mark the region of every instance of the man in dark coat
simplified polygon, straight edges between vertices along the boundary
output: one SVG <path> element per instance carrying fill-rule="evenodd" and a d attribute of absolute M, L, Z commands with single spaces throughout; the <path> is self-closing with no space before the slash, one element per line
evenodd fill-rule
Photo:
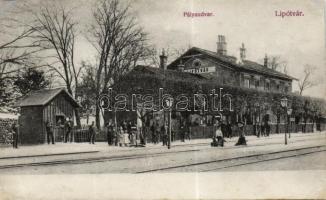
<path fill-rule="evenodd" d="M 264 117 L 264 124 L 265 134 L 266 132 L 265 136 L 269 136 L 270 132 L 269 116 L 267 113 Z"/>
<path fill-rule="evenodd" d="M 13 148 L 18 148 L 18 137 L 19 139 L 18 132 L 18 128 L 16 120 L 12 125 L 13 137 Z"/>
<path fill-rule="evenodd" d="M 108 122 L 106 126 L 107 130 L 107 133 L 108 145 L 112 145 L 113 143 L 113 130 L 114 128 L 112 123 L 110 121 L 109 124 Z"/>
<path fill-rule="evenodd" d="M 72 138 L 71 133 L 72 126 L 71 123 L 70 118 L 67 118 L 65 122 L 65 126 L 64 124 L 66 133 L 65 136 L 65 141 L 63 142 L 67 143 L 70 137 L 70 142 L 72 142 Z"/>
<path fill-rule="evenodd" d="M 223 136 L 223 138 L 227 137 L 227 126 L 224 120 L 222 120 L 222 122 L 220 126 L 221 131 Z"/>
<path fill-rule="evenodd" d="M 53 145 L 54 143 L 55 145 L 54 139 L 54 135 L 52 130 L 52 126 L 51 122 L 47 121 L 46 123 L 46 127 L 47 139 L 48 144 L 50 144 L 50 139 Z"/>
<path fill-rule="evenodd" d="M 166 125 L 162 125 L 161 129 L 161 133 L 163 142 L 163 146 L 167 146 L 168 138 L 167 132 L 167 128 Z"/>
<path fill-rule="evenodd" d="M 227 137 L 230 138 L 232 138 L 232 126 L 230 122 L 228 122 L 226 126 Z"/>
<path fill-rule="evenodd" d="M 151 125 L 150 131 L 151 129 L 152 139 L 152 143 L 155 144 L 157 143 L 156 133 L 154 123 Z"/>
<path fill-rule="evenodd" d="M 185 142 L 185 138 L 187 129 L 186 126 L 186 122 L 182 122 L 180 128 L 180 136 L 181 142 Z"/>
<path fill-rule="evenodd" d="M 127 125 L 127 131 L 129 140 L 131 140 L 132 132 L 132 122 L 130 121 Z"/>
<path fill-rule="evenodd" d="M 94 125 L 94 120 L 89 128 L 90 140 L 89 144 L 90 143 L 95 144 L 95 141 L 96 129 Z"/>
<path fill-rule="evenodd" d="M 185 130 L 186 136 L 189 141 L 191 140 L 191 132 L 190 127 L 191 129 L 190 124 L 191 123 L 186 123 L 185 126 Z"/>

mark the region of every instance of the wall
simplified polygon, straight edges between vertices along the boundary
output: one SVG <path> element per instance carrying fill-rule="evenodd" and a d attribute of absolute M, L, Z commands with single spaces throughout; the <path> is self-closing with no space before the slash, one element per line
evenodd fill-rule
<path fill-rule="evenodd" d="M 238 73 L 221 63 L 218 63 L 210 58 L 204 56 L 200 57 L 196 56 L 196 58 L 192 58 L 188 59 L 185 63 L 185 71 L 188 72 L 191 70 L 195 70 L 196 69 L 197 71 L 196 73 L 200 74 L 204 76 L 214 77 L 216 80 L 217 84 L 228 85 L 239 86 L 240 82 L 239 75 L 239 73 Z M 200 61 L 201 65 L 197 68 L 193 65 L 194 61 Z M 200 69 L 207 69 L 207 72 L 200 72 Z"/>
<path fill-rule="evenodd" d="M 60 125 L 56 120 L 56 116 L 63 116 L 64 120 L 68 117 L 70 117 L 73 121 L 74 115 L 74 108 L 69 101 L 65 98 L 65 94 L 61 93 L 49 103 L 45 106 L 42 112 L 43 114 L 43 123 L 44 125 L 47 120 L 51 122 L 53 126 L 53 130 L 55 137 L 56 142 L 60 142 L 63 141 L 64 133 L 65 132 L 64 127 L 64 123 L 62 120 Z M 46 134 L 45 125 L 43 128 L 43 133 L 44 141 L 46 141 Z"/>
<path fill-rule="evenodd" d="M 42 112 L 43 108 L 40 106 L 31 106 L 27 107 L 22 107 L 21 109 L 20 126 L 21 124 L 20 131 L 20 135 L 21 143 L 24 144 L 40 144 L 44 142 L 43 124 L 43 119 Z"/>

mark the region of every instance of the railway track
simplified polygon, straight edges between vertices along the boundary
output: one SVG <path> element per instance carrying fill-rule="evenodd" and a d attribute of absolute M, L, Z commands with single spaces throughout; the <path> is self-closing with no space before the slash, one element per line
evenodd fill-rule
<path fill-rule="evenodd" d="M 300 156 L 316 153 L 322 152 L 326 151 L 326 145 L 317 146 L 300 148 L 288 150 L 271 152 L 256 154 L 220 159 L 201 162 L 198 162 L 187 164 L 173 166 L 146 170 L 135 172 L 138 173 L 164 172 L 179 171 L 187 171 L 206 172 L 213 171 L 240 166 L 253 164 L 257 163 L 283 159 Z M 199 166 L 203 167 L 202 171 Z M 208 166 L 213 164 L 213 167 Z M 235 161 L 237 163 L 231 163 Z M 221 165 L 216 167 L 215 165 Z M 184 170 L 187 169 L 189 170 Z"/>
<path fill-rule="evenodd" d="M 172 154 L 179 153 L 192 152 L 199 151 L 201 150 L 187 150 L 179 151 L 167 152 L 163 152 L 148 154 L 143 154 L 125 155 L 121 155 L 105 157 L 86 158 L 78 159 L 71 159 L 63 160 L 51 161 L 39 162 L 25 163 L 19 164 L 5 165 L 1 165 L 0 167 L 0 171 L 1 169 L 16 168 L 22 167 L 39 166 L 55 165 L 66 164 L 80 164 L 94 162 L 103 162 L 112 161 L 125 160 L 141 158 L 152 157 L 156 156 Z"/>
<path fill-rule="evenodd" d="M 211 149 L 209 150 L 213 150 L 217 148 L 207 147 L 209 148 L 195 149 L 174 151 L 170 151 L 154 153 L 147 153 L 127 155 L 104 156 L 98 157 L 87 158 L 71 159 L 67 159 L 51 161 L 36 162 L 15 164 L 0 165 L 0 170 L 2 169 L 19 168 L 23 167 L 48 166 L 56 165 L 73 164 L 78 164 L 98 162 L 118 161 L 125 160 L 145 158 L 152 157 L 163 156 L 180 153 L 192 153 L 197 151 L 206 150 Z M 303 148 L 274 152 L 244 156 L 225 159 L 216 160 L 204 162 L 194 163 L 186 165 L 181 165 L 163 168 L 139 171 L 135 173 L 143 173 L 154 172 L 167 171 L 173 169 L 185 168 L 193 166 L 198 166 L 213 163 L 223 162 L 230 161 L 238 159 L 247 159 L 249 158 L 263 156 L 295 151 L 308 149 L 315 148 L 319 148 L 326 147 L 326 145 L 324 146 L 309 147 Z M 243 148 L 250 148 L 260 146 L 267 146 L 277 144 L 280 142 L 271 142 L 266 144 L 258 144 L 250 146 L 245 147 L 235 146 L 224 147 L 223 149 Z M 208 143 L 199 143 L 195 144 L 183 145 L 188 147 L 199 146 L 208 146 Z M 12 159 L 18 159 L 21 157 L 12 157 Z M 301 140 L 297 140 L 295 141 L 306 141 L 306 139 Z M 227 166 L 224 166 L 220 169 L 227 168 Z M 212 170 L 217 170 L 220 168 L 215 168 Z M 10 157 L 6 158 L 6 159 L 10 160 Z M 316 139 L 308 139 L 311 140 L 318 140 Z M 239 164 L 244 165 L 244 162 Z M 20 158 L 26 158 L 25 156 Z"/>

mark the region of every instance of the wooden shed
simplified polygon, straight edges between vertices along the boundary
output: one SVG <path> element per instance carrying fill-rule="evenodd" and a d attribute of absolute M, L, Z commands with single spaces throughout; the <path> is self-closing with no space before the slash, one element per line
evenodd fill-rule
<path fill-rule="evenodd" d="M 65 88 L 58 88 L 54 89 L 45 89 L 31 92 L 22 98 L 15 106 L 22 108 L 20 110 L 20 117 L 19 121 L 20 127 L 20 139 L 21 143 L 26 144 L 41 144 L 46 142 L 46 136 L 45 123 L 48 121 L 52 123 L 53 129 L 55 136 L 55 141 L 62 141 L 63 138 L 64 126 L 65 119 L 69 117 L 74 121 L 74 114 L 76 109 L 80 106 L 71 95 L 67 92 Z"/>

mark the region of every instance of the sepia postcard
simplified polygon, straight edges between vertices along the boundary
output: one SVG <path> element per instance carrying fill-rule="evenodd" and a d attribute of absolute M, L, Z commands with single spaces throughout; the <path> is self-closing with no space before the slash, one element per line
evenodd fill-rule
<path fill-rule="evenodd" d="M 326 199 L 326 2 L 321 0 L 70 0 L 0 0 L 0 200 L 91 199 Z"/>

